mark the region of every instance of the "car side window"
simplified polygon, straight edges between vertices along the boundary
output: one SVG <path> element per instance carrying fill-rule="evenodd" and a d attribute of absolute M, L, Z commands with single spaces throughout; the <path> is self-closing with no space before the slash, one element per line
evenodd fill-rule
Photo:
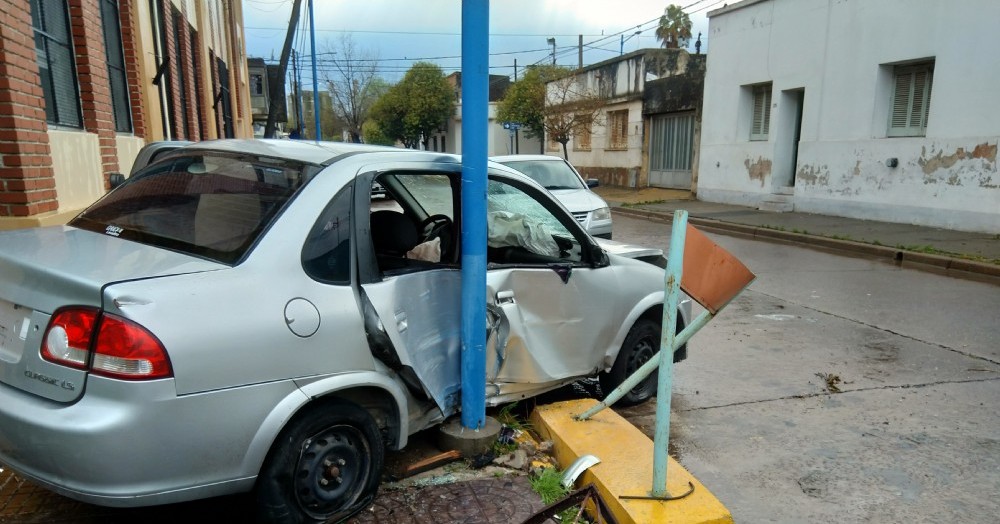
<path fill-rule="evenodd" d="M 351 280 L 350 265 L 350 250 L 352 195 L 352 186 L 348 186 L 340 191 L 325 208 L 312 228 L 304 244 L 302 252 L 302 266 L 309 276 L 321 282 L 339 285 L 349 285 Z"/>
<path fill-rule="evenodd" d="M 490 180 L 487 189 L 487 258 L 490 263 L 511 264 L 582 263 L 581 244 L 557 215 L 538 200 L 521 189 L 503 181 Z"/>

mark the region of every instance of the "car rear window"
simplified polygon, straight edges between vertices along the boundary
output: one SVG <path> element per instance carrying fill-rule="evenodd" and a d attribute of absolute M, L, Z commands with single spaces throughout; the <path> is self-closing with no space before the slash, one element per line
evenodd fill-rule
<path fill-rule="evenodd" d="M 70 222 L 72 226 L 197 256 L 228 264 L 240 261 L 260 235 L 296 192 L 321 167 L 276 158 L 252 156 L 232 156 L 216 153 L 202 153 L 171 157 L 151 165 L 131 177 L 123 184 L 94 204 Z"/>

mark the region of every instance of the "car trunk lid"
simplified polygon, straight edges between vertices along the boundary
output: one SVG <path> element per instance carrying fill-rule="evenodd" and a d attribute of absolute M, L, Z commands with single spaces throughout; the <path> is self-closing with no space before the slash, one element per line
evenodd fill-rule
<path fill-rule="evenodd" d="M 82 392 L 87 372 L 42 360 L 40 349 L 46 328 L 53 312 L 63 306 L 102 307 L 102 290 L 108 283 L 222 269 L 228 266 L 169 251 L 66 226 L 5 231 L 0 236 L 0 383 L 57 401 L 68 402 L 75 400 Z"/>

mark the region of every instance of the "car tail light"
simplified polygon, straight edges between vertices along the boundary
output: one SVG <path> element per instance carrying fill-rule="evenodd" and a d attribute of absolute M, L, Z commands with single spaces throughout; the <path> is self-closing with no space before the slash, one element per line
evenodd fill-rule
<path fill-rule="evenodd" d="M 166 351 L 156 337 L 140 325 L 122 318 L 105 314 L 102 319 L 94 349 L 94 357 L 91 371 L 96 374 L 117 378 L 133 380 L 162 378 L 172 376 L 172 370 Z"/>
<path fill-rule="evenodd" d="M 57 312 L 49 323 L 42 347 L 42 357 L 49 361 L 80 369 L 89 369 L 93 374 L 128 380 L 158 379 L 172 376 L 172 369 L 165 349 L 155 336 L 138 324 L 117 316 L 99 313 L 95 308 L 67 308 Z M 92 349 L 93 357 L 88 360 Z M 96 340 L 92 340 L 96 332 Z"/>
<path fill-rule="evenodd" d="M 90 308 L 73 308 L 60 310 L 55 313 L 50 322 L 43 339 L 42 350 L 42 356 L 47 360 L 78 369 L 86 369 L 90 344 L 99 310 Z"/>

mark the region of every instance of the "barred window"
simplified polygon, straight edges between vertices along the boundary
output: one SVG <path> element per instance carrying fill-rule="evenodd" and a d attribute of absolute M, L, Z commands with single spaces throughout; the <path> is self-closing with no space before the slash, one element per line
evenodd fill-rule
<path fill-rule="evenodd" d="M 609 142 L 608 149 L 617 150 L 624 150 L 628 148 L 628 110 L 609 111 L 607 115 Z"/>
<path fill-rule="evenodd" d="M 40 78 L 45 101 L 46 120 L 52 124 L 76 127 L 82 127 L 79 90 L 79 86 L 76 74 L 67 2 L 63 0 L 31 0 L 32 23 Z"/>
<path fill-rule="evenodd" d="M 129 94 L 125 66 L 118 2 L 114 0 L 101 0 L 100 6 L 108 72 L 115 126 L 117 132 L 131 132 L 132 128 L 129 101 Z"/>

